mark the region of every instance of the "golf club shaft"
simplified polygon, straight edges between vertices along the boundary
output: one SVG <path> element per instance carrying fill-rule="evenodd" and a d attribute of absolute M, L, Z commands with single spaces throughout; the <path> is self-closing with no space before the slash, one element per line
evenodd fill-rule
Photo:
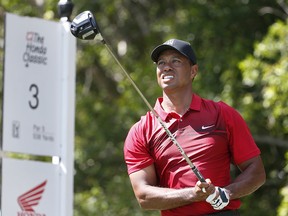
<path fill-rule="evenodd" d="M 163 121 L 162 120 L 158 114 L 153 108 L 137 86 L 136 84 L 131 77 L 124 68 L 119 61 L 112 51 L 103 39 L 102 41 L 105 46 L 111 55 L 120 67 L 125 76 L 129 79 L 130 82 L 133 86 L 137 92 L 143 100 L 147 106 L 156 118 L 172 141 L 177 147 L 181 154 L 189 165 L 192 170 L 200 182 L 205 182 L 205 179 L 197 168 L 192 162 L 187 155 L 181 146 L 175 138 L 174 136 Z"/>

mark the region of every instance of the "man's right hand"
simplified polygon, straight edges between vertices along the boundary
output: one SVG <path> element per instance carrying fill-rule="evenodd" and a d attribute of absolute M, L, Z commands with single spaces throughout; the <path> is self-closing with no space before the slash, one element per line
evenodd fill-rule
<path fill-rule="evenodd" d="M 198 181 L 195 186 L 195 192 L 198 197 L 198 201 L 202 201 L 206 199 L 208 195 L 214 194 L 212 193 L 215 191 L 215 187 L 212 183 L 210 179 L 205 179 L 205 182 Z"/>

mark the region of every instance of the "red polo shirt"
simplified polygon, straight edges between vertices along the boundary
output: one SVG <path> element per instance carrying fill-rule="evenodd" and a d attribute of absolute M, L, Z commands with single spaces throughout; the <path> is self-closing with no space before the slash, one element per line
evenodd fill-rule
<path fill-rule="evenodd" d="M 193 163 L 199 170 L 205 178 L 210 178 L 213 184 L 217 186 L 224 187 L 231 182 L 230 173 L 230 163 L 239 164 L 260 154 L 260 150 L 256 145 L 245 122 L 238 112 L 223 102 L 216 102 L 204 99 L 194 94 L 192 100 L 189 110 L 181 117 L 175 113 L 166 113 L 161 106 L 163 99 L 159 97 L 154 108 L 161 118 L 166 124 Z M 153 114 L 149 112 L 144 116 L 142 116 L 140 120 L 132 126 L 127 136 L 124 147 L 124 155 L 128 170 L 128 174 L 138 171 L 154 163 L 160 187 L 177 188 L 193 187 L 198 180 L 187 163 L 177 148 L 170 139 Z M 170 210 L 161 211 L 161 215 L 166 216 L 197 216 L 215 212 L 211 205 L 205 202 L 195 202 L 188 205 Z M 231 200 L 229 204 L 225 209 L 236 209 L 240 207 L 240 200 Z"/>

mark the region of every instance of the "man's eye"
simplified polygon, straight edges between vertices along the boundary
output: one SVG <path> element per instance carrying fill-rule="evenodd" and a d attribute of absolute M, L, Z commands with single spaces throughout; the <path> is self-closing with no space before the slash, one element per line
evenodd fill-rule
<path fill-rule="evenodd" d="M 178 59 L 174 59 L 172 62 L 173 65 L 178 67 L 179 66 L 182 64 L 182 61 Z"/>
<path fill-rule="evenodd" d="M 173 59 L 172 63 L 173 62 L 174 63 L 178 63 L 182 62 L 178 59 Z"/>
<path fill-rule="evenodd" d="M 162 65 L 166 63 L 163 61 L 159 61 L 158 60 L 157 65 Z"/>

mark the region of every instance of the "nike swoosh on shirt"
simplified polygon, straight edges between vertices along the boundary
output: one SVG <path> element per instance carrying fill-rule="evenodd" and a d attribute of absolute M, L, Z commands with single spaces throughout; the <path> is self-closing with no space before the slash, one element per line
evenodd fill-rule
<path fill-rule="evenodd" d="M 205 125 L 202 126 L 202 130 L 208 129 L 214 127 L 216 125 L 212 124 L 214 125 L 203 126 Z"/>

